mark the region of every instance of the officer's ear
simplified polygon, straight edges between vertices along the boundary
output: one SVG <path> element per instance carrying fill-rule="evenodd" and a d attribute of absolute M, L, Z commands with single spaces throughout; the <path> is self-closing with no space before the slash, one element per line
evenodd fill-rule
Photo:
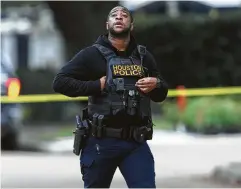
<path fill-rule="evenodd" d="M 133 23 L 132 21 L 130 30 L 133 31 L 134 27 L 134 21 Z"/>
<path fill-rule="evenodd" d="M 109 30 L 109 25 L 107 21 L 106 24 L 106 29 Z"/>

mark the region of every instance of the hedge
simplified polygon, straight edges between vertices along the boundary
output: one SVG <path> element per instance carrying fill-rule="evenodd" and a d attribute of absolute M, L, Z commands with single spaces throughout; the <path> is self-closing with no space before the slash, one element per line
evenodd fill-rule
<path fill-rule="evenodd" d="M 184 18 L 186 19 L 163 19 L 163 17 L 153 16 L 154 17 L 141 18 L 134 33 L 137 42 L 147 46 L 148 50 L 153 53 L 154 57 L 155 57 L 160 71 L 168 83 L 170 88 L 175 88 L 179 85 L 184 85 L 189 88 L 194 87 L 234 86 L 241 86 L 241 15 L 240 13 L 235 16 L 228 18 L 224 17 L 219 19 L 205 19 L 201 17 L 198 19 Z"/>
<path fill-rule="evenodd" d="M 174 126 L 181 122 L 185 125 L 188 132 L 191 132 L 207 134 L 230 133 L 241 133 L 241 100 L 235 100 L 234 98 L 226 97 L 194 97 L 188 99 L 186 108 L 183 112 L 179 112 L 176 102 L 172 102 L 168 101 L 163 104 L 163 119 L 170 121 Z"/>

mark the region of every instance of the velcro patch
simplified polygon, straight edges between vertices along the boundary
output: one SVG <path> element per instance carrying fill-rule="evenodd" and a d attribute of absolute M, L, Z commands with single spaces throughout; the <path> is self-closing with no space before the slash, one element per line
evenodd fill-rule
<path fill-rule="evenodd" d="M 143 70 L 141 65 L 137 65 L 129 64 L 127 65 L 120 64 L 116 65 L 112 65 L 112 72 L 113 76 L 131 76 L 142 77 L 143 75 Z"/>

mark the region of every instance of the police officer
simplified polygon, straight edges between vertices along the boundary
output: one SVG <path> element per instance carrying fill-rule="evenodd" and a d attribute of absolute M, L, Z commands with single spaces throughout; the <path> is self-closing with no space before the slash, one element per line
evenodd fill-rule
<path fill-rule="evenodd" d="M 96 42 L 92 45 L 83 49 L 72 58 L 57 74 L 53 82 L 53 87 L 54 91 L 70 97 L 89 96 L 88 105 L 88 118 L 90 125 L 90 135 L 80 155 L 80 166 L 85 188 L 109 188 L 116 169 L 119 168 L 129 188 L 155 188 L 155 171 L 153 155 L 146 141 L 152 139 L 153 127 L 151 116 L 151 112 L 150 101 L 161 102 L 165 100 L 168 92 L 168 88 L 166 83 L 158 71 L 154 57 L 144 46 L 137 44 L 131 32 L 133 29 L 133 18 L 128 9 L 122 6 L 117 6 L 112 9 L 108 15 L 106 26 L 108 33 L 99 36 Z"/>

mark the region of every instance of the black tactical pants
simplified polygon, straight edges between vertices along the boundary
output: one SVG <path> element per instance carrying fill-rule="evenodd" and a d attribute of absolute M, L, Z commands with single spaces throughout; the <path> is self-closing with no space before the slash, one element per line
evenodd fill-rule
<path fill-rule="evenodd" d="M 138 143 L 133 141 L 127 141 L 119 139 L 111 138 L 107 138 L 99 139 L 94 137 L 90 137 L 87 142 L 86 147 L 82 150 L 80 158 L 80 163 L 82 176 L 84 183 L 84 188 L 109 188 L 115 172 L 118 166 L 129 188 L 155 188 L 155 180 L 154 159 L 151 150 L 146 142 L 142 143 Z"/>

